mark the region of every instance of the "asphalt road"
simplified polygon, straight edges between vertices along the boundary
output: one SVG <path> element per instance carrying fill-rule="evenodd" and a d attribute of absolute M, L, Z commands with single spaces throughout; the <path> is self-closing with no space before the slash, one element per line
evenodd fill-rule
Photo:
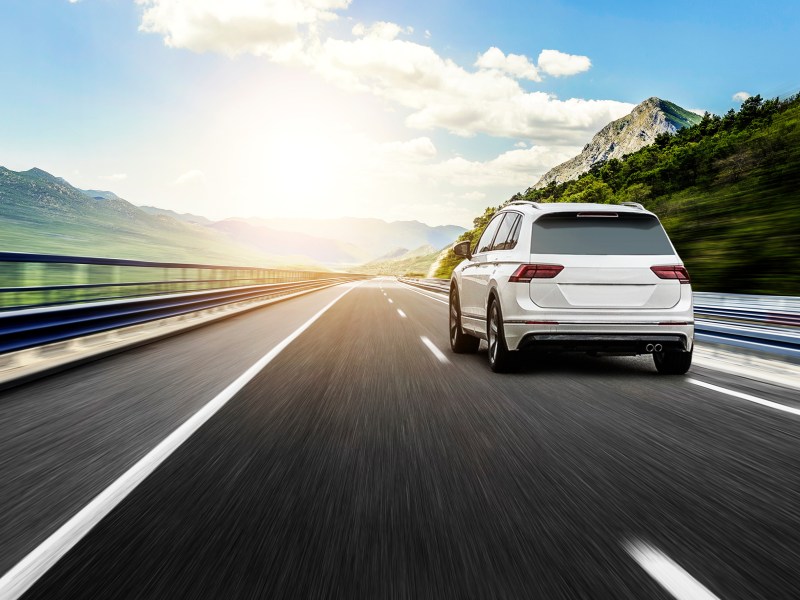
<path fill-rule="evenodd" d="M 447 306 L 434 295 L 383 279 L 355 286 L 274 358 L 30 588 L 25 598 L 694 598 L 700 586 L 722 599 L 793 598 L 800 597 L 800 444 L 800 417 L 692 383 L 693 379 L 790 407 L 800 407 L 795 391 L 695 367 L 687 378 L 657 376 L 649 358 L 529 357 L 517 374 L 495 375 L 488 370 L 485 354 L 452 355 L 447 344 Z M 247 314 L 0 394 L 0 574 L 10 569 L 232 381 L 344 290 L 337 287 Z M 652 572 L 645 571 L 642 548 L 658 553 Z M 695 588 L 677 585 L 668 593 L 668 576 L 693 580 Z"/>

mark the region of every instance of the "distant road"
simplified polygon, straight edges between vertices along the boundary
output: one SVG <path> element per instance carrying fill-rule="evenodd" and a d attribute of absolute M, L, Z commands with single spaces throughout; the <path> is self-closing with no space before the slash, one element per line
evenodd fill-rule
<path fill-rule="evenodd" d="M 271 360 L 191 435 L 41 578 L 32 576 L 26 598 L 710 598 L 739 599 L 797 597 L 800 590 L 800 476 L 800 399 L 795 391 L 695 367 L 687 378 L 657 376 L 650 359 L 565 357 L 540 359 L 513 375 L 492 375 L 484 355 L 453 355 L 448 348 L 445 297 L 386 279 L 319 291 L 121 354 L 0 394 L 0 573 L 55 549 L 50 536 L 110 486 L 130 476 L 131 468 L 263 357 Z M 280 344 L 327 306 L 324 312 L 284 346 Z"/>

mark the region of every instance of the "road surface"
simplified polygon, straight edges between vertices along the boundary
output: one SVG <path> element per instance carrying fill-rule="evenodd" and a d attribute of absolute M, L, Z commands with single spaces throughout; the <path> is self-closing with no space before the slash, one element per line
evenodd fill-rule
<path fill-rule="evenodd" d="M 249 313 L 0 393 L 0 574 L 52 552 L 54 565 L 37 575 L 20 568 L 26 598 L 674 598 L 774 599 L 800 597 L 800 414 L 800 399 L 795 391 L 695 367 L 687 377 L 657 376 L 649 358 L 531 357 L 516 374 L 496 375 L 489 371 L 484 350 L 475 355 L 452 355 L 447 342 L 447 305 L 441 296 L 385 279 L 332 288 Z M 161 443 L 267 354 L 269 364 L 250 373 L 232 395 L 132 489 L 116 498 L 85 535 L 66 533 L 67 549 L 55 552 L 53 538 L 77 518 L 92 518 L 92 500 L 122 480 Z"/>

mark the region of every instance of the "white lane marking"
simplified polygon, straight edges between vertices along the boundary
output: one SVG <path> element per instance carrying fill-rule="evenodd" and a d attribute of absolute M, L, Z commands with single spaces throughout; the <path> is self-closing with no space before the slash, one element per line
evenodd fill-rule
<path fill-rule="evenodd" d="M 391 304 L 393 304 L 393 300 L 392 299 L 388 299 L 388 302 Z"/>
<path fill-rule="evenodd" d="M 440 298 L 435 297 L 423 292 L 422 292 L 407 284 L 404 284 L 408 290 L 416 293 L 420 295 L 436 301 L 447 305 L 449 302 Z"/>
<path fill-rule="evenodd" d="M 397 313 L 398 313 L 400 317 L 405 318 L 407 318 L 407 316 L 401 309 L 397 309 Z"/>
<path fill-rule="evenodd" d="M 788 406 L 774 402 L 762 399 L 752 395 L 732 390 L 701 381 L 689 378 L 687 381 L 693 384 L 741 399 L 781 411 L 800 416 L 800 409 Z"/>
<path fill-rule="evenodd" d="M 5 574 L 0 580 L 0 599 L 15 600 L 21 596 L 98 523 L 121 502 L 148 476 L 291 343 L 306 330 L 355 286 L 351 286 L 323 308 L 277 345 L 167 437 L 55 532 Z"/>
<path fill-rule="evenodd" d="M 630 541 L 625 546 L 627 551 L 637 563 L 655 579 L 658 583 L 679 600 L 720 600 L 717 596 L 712 593 L 670 558 L 652 546 L 640 541 Z"/>
<path fill-rule="evenodd" d="M 421 340 L 426 347 L 430 350 L 439 361 L 446 364 L 450 362 L 449 360 L 430 339 L 424 336 L 421 336 Z"/>

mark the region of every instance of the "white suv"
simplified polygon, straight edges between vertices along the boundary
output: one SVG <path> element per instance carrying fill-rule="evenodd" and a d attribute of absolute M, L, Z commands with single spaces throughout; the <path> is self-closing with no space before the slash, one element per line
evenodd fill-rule
<path fill-rule="evenodd" d="M 691 365 L 694 330 L 692 291 L 688 274 L 657 217 L 634 202 L 615 205 L 564 203 L 541 204 L 521 201 L 504 206 L 487 226 L 473 250 L 467 241 L 455 245 L 453 251 L 466 259 L 454 269 L 450 286 L 450 343 L 454 353 L 476 352 L 481 339 L 487 340 L 490 367 L 495 371 L 509 370 L 516 350 L 573 351 L 619 355 L 652 354 L 658 372 L 668 374 L 685 374 Z"/>

